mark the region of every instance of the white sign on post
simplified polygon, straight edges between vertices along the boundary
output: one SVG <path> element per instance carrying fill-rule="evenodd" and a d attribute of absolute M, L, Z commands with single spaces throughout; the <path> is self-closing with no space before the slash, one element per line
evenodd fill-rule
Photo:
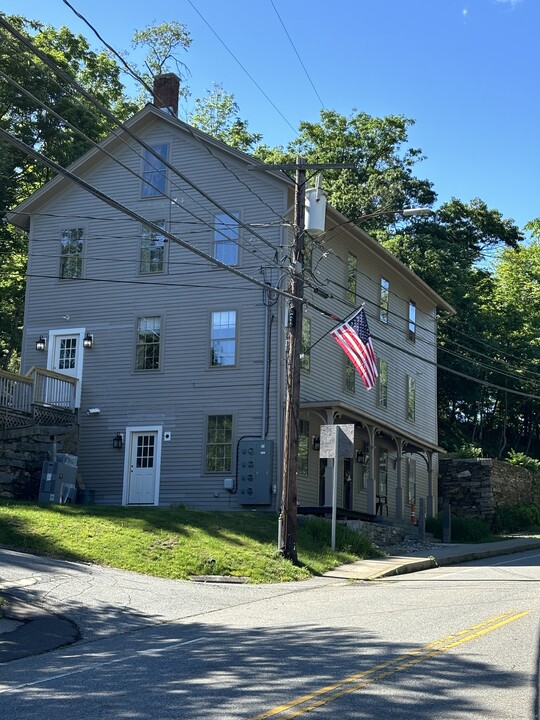
<path fill-rule="evenodd" d="M 352 458 L 354 455 L 354 424 L 347 424 L 345 425 L 323 425 L 320 429 L 320 458 L 334 458 L 335 454 L 336 434 L 337 436 L 337 458 Z"/>
<path fill-rule="evenodd" d="M 346 425 L 325 425 L 320 427 L 320 458 L 333 459 L 332 513 L 331 544 L 331 549 L 335 550 L 337 511 L 338 460 L 341 458 L 352 458 L 354 455 L 354 424 L 348 424 Z"/>

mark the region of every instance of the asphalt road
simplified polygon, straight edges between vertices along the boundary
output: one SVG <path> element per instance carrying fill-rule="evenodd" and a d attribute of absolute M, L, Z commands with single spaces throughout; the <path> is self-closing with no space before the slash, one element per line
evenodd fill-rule
<path fill-rule="evenodd" d="M 219 587 L 159 581 L 154 588 L 154 614 L 139 610 L 134 598 L 146 581 L 132 575 L 132 598 L 125 597 L 125 583 L 111 587 L 109 599 L 103 593 L 115 572 L 105 570 L 94 579 L 77 577 L 83 572 L 66 564 L 50 581 L 42 570 L 36 584 L 48 602 L 78 622 L 83 639 L 66 648 L 0 665 L 0 717 L 22 719 L 42 717 L 47 720 L 134 719 L 262 720 L 266 718 L 414 719 L 538 719 L 538 619 L 540 611 L 540 551 L 535 551 L 368 583 L 321 579 L 292 585 Z M 25 593 L 32 593 L 31 577 L 40 569 L 25 568 L 17 580 L 29 582 Z"/>

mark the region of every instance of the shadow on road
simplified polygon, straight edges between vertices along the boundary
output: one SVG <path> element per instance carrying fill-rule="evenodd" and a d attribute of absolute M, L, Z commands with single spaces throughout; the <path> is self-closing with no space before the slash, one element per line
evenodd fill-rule
<path fill-rule="evenodd" d="M 19 661 L 3 666 L 7 672 L 0 695 L 0 715 L 24 720 L 36 717 L 36 702 L 39 702 L 39 715 L 50 720 L 62 718 L 116 718 L 174 720 L 239 718 L 245 720 L 291 700 L 420 649 L 399 643 L 390 643 L 367 629 L 361 631 L 332 626 L 289 625 L 285 616 L 281 625 L 269 627 L 255 606 L 231 608 L 231 624 L 185 620 L 136 628 L 119 640 L 118 635 L 78 644 L 46 655 L 47 662 Z M 334 700 L 308 717 L 366 719 L 381 718 L 428 720 L 439 717 L 477 717 L 487 713 L 481 701 L 494 689 L 515 688 L 529 684 L 527 673 L 503 671 L 466 653 L 451 651 L 438 654 Z M 109 625 L 118 614 L 118 608 L 105 606 L 100 610 L 90 610 L 94 626 Z M 249 628 L 236 627 L 237 613 L 245 613 L 243 624 Z"/>

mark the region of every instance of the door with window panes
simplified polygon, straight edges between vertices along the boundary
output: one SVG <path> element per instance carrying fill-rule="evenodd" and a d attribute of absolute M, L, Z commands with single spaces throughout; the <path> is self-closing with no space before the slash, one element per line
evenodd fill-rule
<path fill-rule="evenodd" d="M 130 453 L 129 476 L 127 500 L 127 504 L 154 504 L 157 475 L 156 469 L 157 465 L 158 433 L 154 431 L 146 431 L 144 432 L 131 432 L 130 437 Z"/>

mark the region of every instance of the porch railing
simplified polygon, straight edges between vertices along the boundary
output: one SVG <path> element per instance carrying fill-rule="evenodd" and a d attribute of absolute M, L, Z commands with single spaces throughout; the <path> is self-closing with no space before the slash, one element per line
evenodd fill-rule
<path fill-rule="evenodd" d="M 32 404 L 34 383 L 33 379 L 5 371 L 0 370 L 0 407 L 27 414 L 32 414 Z"/>
<path fill-rule="evenodd" d="M 0 407 L 27 414 L 32 414 L 34 405 L 51 407 L 71 411 L 75 411 L 75 403 L 77 379 L 72 377 L 41 368 L 34 367 L 24 376 L 0 370 Z"/>

